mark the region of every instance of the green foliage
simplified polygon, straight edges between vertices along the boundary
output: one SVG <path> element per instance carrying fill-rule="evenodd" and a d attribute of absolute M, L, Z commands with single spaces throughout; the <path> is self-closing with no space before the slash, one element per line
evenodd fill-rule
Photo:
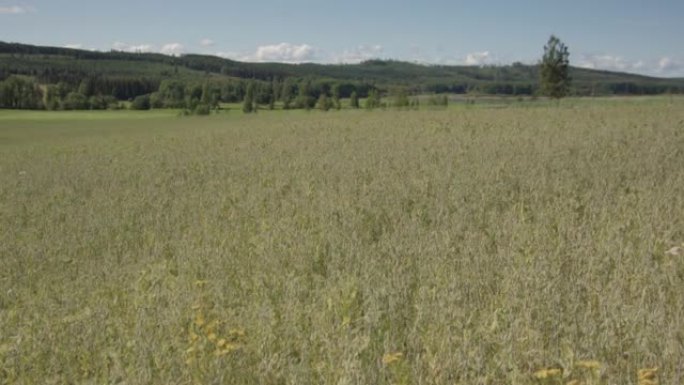
<path fill-rule="evenodd" d="M 11 76 L 0 83 L 0 108 L 27 109 L 38 109 L 43 108 L 42 97 L 42 93 L 35 81 L 21 76 Z"/>
<path fill-rule="evenodd" d="M 186 87 L 183 82 L 175 80 L 165 80 L 160 85 L 158 93 L 155 97 L 154 104 L 157 105 L 161 105 L 166 108 L 184 108 L 186 105 Z"/>
<path fill-rule="evenodd" d="M 326 95 L 325 94 L 321 94 L 317 102 L 316 107 L 317 108 L 323 111 L 327 111 L 331 109 L 334 105 L 332 100 Z"/>
<path fill-rule="evenodd" d="M 354 91 L 351 93 L 350 100 L 350 104 L 351 108 L 355 108 L 356 109 L 360 107 L 359 103 L 359 99 L 356 91 Z"/>
<path fill-rule="evenodd" d="M 392 105 L 392 106 L 396 108 L 403 109 L 410 107 L 410 103 L 407 91 L 404 89 L 398 89 L 393 92 Z"/>
<path fill-rule="evenodd" d="M 283 103 L 283 109 L 290 109 L 294 96 L 295 92 L 295 87 L 294 82 L 292 78 L 286 78 L 283 83 L 280 94 L 280 99 Z"/>
<path fill-rule="evenodd" d="M 93 95 L 94 94 L 94 90 L 93 83 L 90 79 L 86 78 L 81 81 L 79 86 L 78 89 L 78 93 L 79 93 L 88 97 Z"/>
<path fill-rule="evenodd" d="M 335 83 L 332 87 L 331 91 L 332 97 L 332 104 L 335 109 L 340 110 L 341 108 L 341 103 L 340 98 L 341 94 L 340 89 L 340 85 Z"/>
<path fill-rule="evenodd" d="M 254 91 L 254 87 L 255 87 L 253 82 L 249 82 L 242 105 L 242 109 L 243 113 L 250 113 L 255 112 Z"/>
<path fill-rule="evenodd" d="M 540 65 L 540 75 L 541 93 L 546 96 L 559 99 L 567 95 L 569 91 L 571 78 L 569 72 L 569 55 L 568 48 L 556 36 L 552 35 L 544 48 L 544 53 Z"/>
<path fill-rule="evenodd" d="M 104 110 L 108 109 L 113 108 L 119 103 L 113 96 L 105 95 L 94 95 L 89 98 L 89 103 L 90 109 L 95 110 Z"/>
<path fill-rule="evenodd" d="M 381 107 L 382 105 L 382 100 L 379 92 L 377 89 L 373 89 L 369 92 L 368 96 L 365 101 L 365 108 L 369 110 L 370 110 Z"/>
<path fill-rule="evenodd" d="M 62 102 L 62 109 L 67 110 L 82 110 L 90 108 L 88 98 L 84 95 L 78 92 L 70 92 Z"/>
<path fill-rule="evenodd" d="M 49 85 L 45 87 L 45 110 L 58 110 L 60 107 L 60 98 L 57 93 L 57 87 L 54 85 Z"/>
<path fill-rule="evenodd" d="M 205 82 L 202 87 L 202 92 L 200 100 L 200 104 L 206 106 L 211 109 L 212 108 L 218 108 L 220 99 L 220 90 L 216 87 L 212 86 L 209 82 Z"/>
<path fill-rule="evenodd" d="M 270 105 L 275 102 L 275 91 L 273 87 L 273 82 L 264 82 L 260 83 L 256 90 L 255 103 L 262 105 L 267 105 L 271 110 Z"/>
<path fill-rule="evenodd" d="M 208 104 L 200 103 L 195 107 L 193 111 L 194 115 L 204 116 L 209 115 L 210 115 L 211 111 L 211 106 Z"/>
<path fill-rule="evenodd" d="M 131 109 L 136 110 L 148 110 L 151 108 L 150 97 L 149 95 L 140 95 L 142 96 L 137 96 L 132 102 L 130 106 Z"/>
<path fill-rule="evenodd" d="M 311 80 L 304 80 L 299 84 L 297 96 L 295 100 L 295 107 L 308 110 L 314 107 L 317 99 L 313 97 L 311 86 Z"/>
<path fill-rule="evenodd" d="M 395 61 L 374 60 L 355 65 L 339 65 L 263 63 L 244 63 L 203 55 L 188 55 L 173 57 L 157 54 L 114 52 L 98 52 L 0 42 L 0 83 L 18 77 L 40 86 L 36 92 L 29 87 L 19 101 L 8 102 L 9 97 L 0 97 L 16 108 L 59 110 L 70 92 L 76 92 L 89 98 L 110 96 L 126 102 L 140 95 L 151 95 L 152 108 L 194 109 L 198 104 L 206 104 L 215 109 L 218 103 L 241 103 L 244 99 L 248 82 L 254 82 L 254 103 L 274 108 L 277 100 L 281 100 L 284 108 L 313 108 L 322 93 L 331 96 L 335 108 L 342 108 L 339 99 L 348 98 L 354 93 L 359 97 L 367 97 L 371 89 L 391 94 L 393 89 L 404 88 L 410 94 L 461 94 L 532 95 L 540 92 L 541 72 L 553 78 L 559 67 L 573 80 L 572 93 L 578 95 L 655 94 L 684 92 L 684 79 L 663 79 L 569 67 L 562 59 L 567 50 L 559 41 L 550 40 L 546 53 L 558 52 L 554 59 L 563 65 L 543 67 L 516 63 L 511 65 L 482 67 L 425 65 Z M 568 81 L 550 80 L 542 91 L 557 98 L 569 92 Z M 30 95 L 39 93 L 44 94 L 39 97 Z M 397 102 L 390 99 L 388 105 Z"/>
<path fill-rule="evenodd" d="M 164 108 L 165 106 L 165 101 L 161 93 L 159 92 L 153 92 L 150 96 L 150 104 L 151 108 L 157 109 Z"/>
<path fill-rule="evenodd" d="M 277 99 L 277 97 L 274 89 L 273 92 L 269 98 L 268 99 L 268 109 L 270 110 L 274 110 L 275 108 L 275 103 Z"/>

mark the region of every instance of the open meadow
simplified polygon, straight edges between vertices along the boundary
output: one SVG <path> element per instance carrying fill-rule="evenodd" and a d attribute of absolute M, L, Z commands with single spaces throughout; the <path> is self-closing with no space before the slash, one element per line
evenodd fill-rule
<path fill-rule="evenodd" d="M 5 384 L 483 384 L 684 384 L 684 252 L 674 247 L 684 244 L 684 97 L 639 100 L 567 100 L 559 105 L 526 103 L 487 107 L 452 106 L 445 110 L 396 111 L 266 111 L 251 115 L 231 111 L 206 117 L 178 117 L 173 111 L 45 112 L 0 111 L 0 383 Z"/>

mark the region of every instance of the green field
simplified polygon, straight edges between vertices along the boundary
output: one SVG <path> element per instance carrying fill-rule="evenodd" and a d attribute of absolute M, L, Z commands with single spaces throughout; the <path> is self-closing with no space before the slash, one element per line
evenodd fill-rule
<path fill-rule="evenodd" d="M 637 384 L 637 370 L 657 367 L 660 384 L 684 384 L 684 255 L 675 248 L 684 242 L 684 98 L 657 99 L 601 102 L 591 99 L 527 108 L 528 103 L 476 108 L 453 106 L 446 110 L 397 111 L 265 112 L 254 115 L 231 111 L 207 117 L 177 117 L 175 112 L 0 112 L 0 384 L 543 384 Z"/>

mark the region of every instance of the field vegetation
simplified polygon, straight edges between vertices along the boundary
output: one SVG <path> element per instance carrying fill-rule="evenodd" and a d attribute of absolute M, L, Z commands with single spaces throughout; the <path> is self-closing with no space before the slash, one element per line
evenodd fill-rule
<path fill-rule="evenodd" d="M 246 115 L 235 111 L 203 117 L 179 117 L 171 110 L 76 112 L 0 111 L 0 383 L 41 384 L 91 383 L 98 384 L 679 384 L 684 382 L 684 257 L 681 250 L 684 235 L 684 99 L 666 98 L 637 103 L 566 100 L 559 105 L 516 104 L 475 108 L 455 104 L 440 110 L 277 111 Z"/>

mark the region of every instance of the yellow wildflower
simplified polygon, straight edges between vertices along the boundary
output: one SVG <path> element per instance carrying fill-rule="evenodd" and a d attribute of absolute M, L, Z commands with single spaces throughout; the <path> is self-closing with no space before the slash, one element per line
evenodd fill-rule
<path fill-rule="evenodd" d="M 647 379 L 648 380 L 652 380 L 656 378 L 657 376 L 657 368 L 646 368 L 644 369 L 640 369 L 638 372 L 638 376 L 639 380 Z"/>
<path fill-rule="evenodd" d="M 551 369 L 543 369 L 539 370 L 534 373 L 534 377 L 541 380 L 544 379 L 555 377 L 561 375 L 562 373 L 561 369 L 553 368 L 549 368 Z"/>
<path fill-rule="evenodd" d="M 223 349 L 229 351 L 234 351 L 238 350 L 242 348 L 242 345 L 235 343 L 229 343 L 225 345 Z"/>
<path fill-rule="evenodd" d="M 238 344 L 226 343 L 224 346 L 215 350 L 214 355 L 218 357 L 225 355 L 240 349 L 242 347 Z"/>
<path fill-rule="evenodd" d="M 383 356 L 382 359 L 383 364 L 388 365 L 390 365 L 401 360 L 403 357 L 403 353 L 399 352 L 394 352 L 396 353 L 388 353 Z"/>
<path fill-rule="evenodd" d="M 638 385 L 658 385 L 657 372 L 658 368 L 646 368 L 638 370 Z"/>
<path fill-rule="evenodd" d="M 207 335 L 207 339 L 212 342 L 216 341 L 218 337 L 217 336 L 216 334 L 212 332 Z"/>
<path fill-rule="evenodd" d="M 215 320 L 210 322 L 203 328 L 206 334 L 210 334 L 215 332 L 220 322 L 219 320 Z"/>
<path fill-rule="evenodd" d="M 583 361 L 578 361 L 576 364 L 577 367 L 586 369 L 599 370 L 602 366 L 600 362 L 595 360 L 581 360 Z"/>
<path fill-rule="evenodd" d="M 197 334 L 192 331 L 191 331 L 189 335 L 189 339 L 191 343 L 197 341 L 199 337 Z"/>

